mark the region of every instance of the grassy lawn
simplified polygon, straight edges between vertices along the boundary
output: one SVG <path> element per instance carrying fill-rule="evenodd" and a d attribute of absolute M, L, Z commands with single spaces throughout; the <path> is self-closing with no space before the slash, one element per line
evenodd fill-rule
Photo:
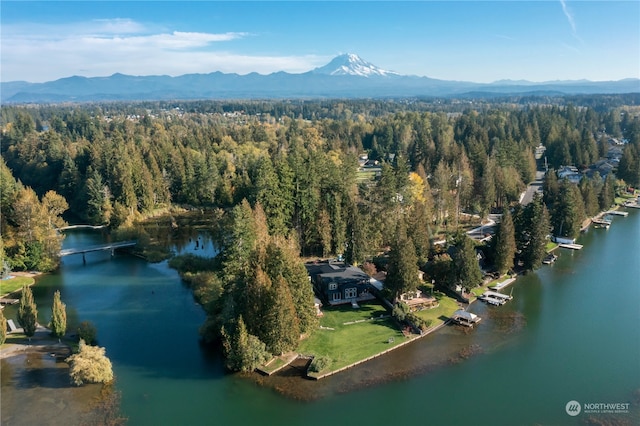
<path fill-rule="evenodd" d="M 26 277 L 19 276 L 5 280 L 0 280 L 0 295 L 4 296 L 11 293 L 21 289 L 25 285 L 31 285 L 36 281 L 31 277 Z"/>
<path fill-rule="evenodd" d="M 377 303 L 362 304 L 360 309 L 354 309 L 349 305 L 323 309 L 324 315 L 320 321 L 322 329 L 317 330 L 307 339 L 302 342 L 298 349 L 298 353 L 320 357 L 325 357 L 330 361 L 322 373 L 336 370 L 384 351 L 407 340 L 391 318 L 371 320 L 372 317 L 377 318 L 381 315 L 387 315 L 387 311 Z M 362 320 L 358 323 L 344 324 Z M 390 343 L 390 338 L 394 339 Z"/>
<path fill-rule="evenodd" d="M 431 326 L 437 326 L 444 322 L 445 319 L 450 317 L 458 308 L 457 302 L 453 299 L 442 294 L 436 293 L 436 297 L 439 303 L 439 307 L 415 312 L 416 315 L 422 319 L 431 321 Z"/>
<path fill-rule="evenodd" d="M 558 245 L 557 243 L 549 241 L 549 242 L 546 243 L 545 247 L 545 251 L 548 252 L 549 252 L 556 248 Z"/>

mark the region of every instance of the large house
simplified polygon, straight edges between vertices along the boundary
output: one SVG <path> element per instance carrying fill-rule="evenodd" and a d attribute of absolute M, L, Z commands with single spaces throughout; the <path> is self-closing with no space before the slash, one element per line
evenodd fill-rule
<path fill-rule="evenodd" d="M 358 268 L 338 261 L 329 260 L 327 261 L 319 261 L 305 264 L 316 295 L 330 305 L 333 305 L 373 299 L 375 297 L 370 293 L 374 288 L 370 277 Z"/>

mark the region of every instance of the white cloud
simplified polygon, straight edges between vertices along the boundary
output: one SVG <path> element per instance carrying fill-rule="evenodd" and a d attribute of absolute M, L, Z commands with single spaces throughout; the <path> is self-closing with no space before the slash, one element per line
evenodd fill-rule
<path fill-rule="evenodd" d="M 22 80 L 40 82 L 73 75 L 94 76 L 106 76 L 117 72 L 134 75 L 179 75 L 187 73 L 206 73 L 215 71 L 245 73 L 253 72 L 268 73 L 277 71 L 304 72 L 324 63 L 327 58 L 310 55 L 302 56 L 256 56 L 234 53 L 228 49 L 222 50 L 218 45 L 253 36 L 246 32 L 229 32 L 219 33 L 168 31 L 164 29 L 151 29 L 140 23 L 129 19 L 112 19 L 62 25 L 4 25 L 2 29 L 1 81 Z"/>

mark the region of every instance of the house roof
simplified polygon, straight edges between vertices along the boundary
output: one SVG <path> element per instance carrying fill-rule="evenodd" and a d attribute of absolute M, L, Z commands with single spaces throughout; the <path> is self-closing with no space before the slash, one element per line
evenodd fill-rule
<path fill-rule="evenodd" d="M 358 281 L 369 281 L 370 277 L 358 268 L 344 263 L 345 262 L 325 261 L 320 262 L 308 263 L 305 266 L 310 276 L 315 277 L 319 277 L 326 282 L 333 282 L 342 283 Z"/>

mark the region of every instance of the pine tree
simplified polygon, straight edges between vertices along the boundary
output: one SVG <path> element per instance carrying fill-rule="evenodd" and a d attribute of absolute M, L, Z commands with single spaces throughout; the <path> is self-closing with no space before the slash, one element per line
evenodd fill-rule
<path fill-rule="evenodd" d="M 599 197 L 600 209 L 604 211 L 609 209 L 613 204 L 615 200 L 615 179 L 611 172 L 606 177 L 603 185 L 601 189 Z"/>
<path fill-rule="evenodd" d="M 547 237 L 551 229 L 549 213 L 541 198 L 536 193 L 532 202 L 523 209 L 519 211 L 516 223 L 517 246 L 520 251 L 519 256 L 523 263 L 524 270 L 532 270 L 536 269 L 541 265 L 546 253 L 546 249 Z"/>
<path fill-rule="evenodd" d="M 419 284 L 418 269 L 418 260 L 413 241 L 402 234 L 393 245 L 389 256 L 388 271 L 385 283 L 386 287 L 392 292 L 392 296 L 397 299 L 402 294 L 416 290 Z"/>
<path fill-rule="evenodd" d="M 233 336 L 227 336 L 223 327 L 222 333 L 226 359 L 225 363 L 228 369 L 235 371 L 239 371 L 250 372 L 260 365 L 264 363 L 269 359 L 270 355 L 266 350 L 265 344 L 256 336 L 248 332 L 242 316 L 240 316 L 237 323 Z"/>
<path fill-rule="evenodd" d="M 22 293 L 20 301 L 20 305 L 18 311 L 18 322 L 23 328 L 25 335 L 30 339 L 35 333 L 37 326 L 37 308 L 33 298 L 32 289 L 28 286 L 24 285 L 22 289 Z"/>
<path fill-rule="evenodd" d="M 494 262 L 496 269 L 500 274 L 504 274 L 514 266 L 514 258 L 516 250 L 515 232 L 513 220 L 509 209 L 505 207 L 504 212 L 495 237 L 492 241 L 494 252 Z"/>
<path fill-rule="evenodd" d="M 552 210 L 552 222 L 554 230 L 554 235 L 564 237 L 575 238 L 580 231 L 582 222 L 585 218 L 584 207 L 584 203 L 580 191 L 576 186 L 565 179 L 560 184 L 560 189 L 558 199 L 554 204 Z"/>
<path fill-rule="evenodd" d="M 628 185 L 636 187 L 640 186 L 640 153 L 638 153 L 634 144 L 628 143 L 625 147 L 619 165 L 617 175 L 627 183 Z"/>
<path fill-rule="evenodd" d="M 454 266 L 456 274 L 456 282 L 468 291 L 478 286 L 482 280 L 482 273 L 479 266 L 478 260 L 476 256 L 475 245 L 471 239 L 465 235 L 460 235 L 458 244 L 456 246 L 457 250 L 454 257 Z"/>
<path fill-rule="evenodd" d="M 268 299 L 266 314 L 263 320 L 265 325 L 264 329 L 265 331 L 264 335 L 260 336 L 260 340 L 264 341 L 268 351 L 274 354 L 281 354 L 290 350 L 295 349 L 300 338 L 300 330 L 298 318 L 297 318 L 293 299 L 286 283 L 282 277 L 279 277 L 274 280 Z"/>
<path fill-rule="evenodd" d="M 67 324 L 66 309 L 66 305 L 61 301 L 60 292 L 58 289 L 54 294 L 52 309 L 52 313 L 51 324 L 52 335 L 59 338 L 63 337 L 66 331 Z"/>
<path fill-rule="evenodd" d="M 579 187 L 582 197 L 584 201 L 585 214 L 590 217 L 595 216 L 599 210 L 599 206 L 595 188 L 592 179 L 586 178 L 588 177 L 583 177 L 580 182 Z"/>

